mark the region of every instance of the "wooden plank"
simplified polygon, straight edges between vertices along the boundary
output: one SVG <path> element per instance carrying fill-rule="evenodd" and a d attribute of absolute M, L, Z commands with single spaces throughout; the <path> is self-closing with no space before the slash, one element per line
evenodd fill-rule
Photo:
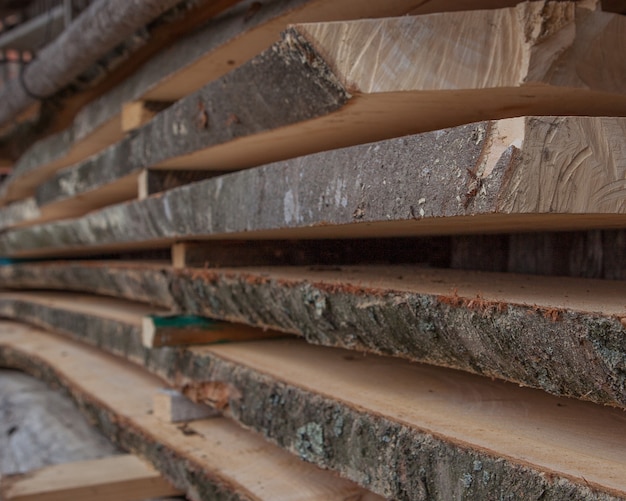
<path fill-rule="evenodd" d="M 184 427 L 161 421 L 152 414 L 152 396 L 163 385 L 162 380 L 126 363 L 80 344 L 16 324 L 4 323 L 0 331 L 0 365 L 19 368 L 62 388 L 80 403 L 79 408 L 109 437 L 152 463 L 164 477 L 196 500 L 204 499 L 273 500 L 333 500 L 342 501 L 351 497 L 372 501 L 382 499 L 350 482 L 297 459 L 292 455 L 224 418 L 216 418 L 194 422 Z"/>
<path fill-rule="evenodd" d="M 219 415 L 217 411 L 209 406 L 193 402 L 176 390 L 163 388 L 157 391 L 153 397 L 153 415 L 159 419 L 169 423 L 175 423 L 193 421 L 215 417 Z"/>
<path fill-rule="evenodd" d="M 626 65 L 612 49 L 626 20 L 616 14 L 588 11 L 569 3 L 554 3 L 544 11 L 540 1 L 505 9 L 465 13 L 449 13 L 379 20 L 298 25 L 285 32 L 283 41 L 246 64 L 177 103 L 121 146 L 114 170 L 80 164 L 50 180 L 38 197 L 40 206 L 69 197 L 62 192 L 69 176 L 95 179 L 83 192 L 97 191 L 121 178 L 145 168 L 239 169 L 330 149 L 476 121 L 531 114 L 546 115 L 625 115 L 626 102 L 618 75 L 626 72 Z M 578 68 L 592 68 L 599 59 L 594 53 L 610 58 L 597 69 L 579 72 Z M 476 46 L 471 64 L 464 63 L 469 45 Z M 97 179 L 86 172 L 92 169 L 103 174 Z M 442 66 L 440 62 L 444 54 L 451 62 Z M 384 66 L 376 62 L 393 56 Z M 376 32 L 372 43 L 363 41 Z M 371 48 L 360 56 L 363 45 Z M 470 33 L 456 26 L 471 27 Z M 130 157 L 122 151 L 134 151 Z M 387 68 L 401 68 L 390 73 Z"/>
<path fill-rule="evenodd" d="M 185 346 L 199 344 L 245 341 L 284 336 L 284 334 L 246 326 L 217 321 L 202 316 L 181 314 L 168 316 L 160 315 L 151 315 L 143 317 L 141 337 L 143 345 L 148 348 L 159 348 L 169 346 Z"/>
<path fill-rule="evenodd" d="M 148 122 L 158 113 L 169 107 L 173 103 L 166 101 L 131 101 L 133 102 L 124 103 L 121 112 L 121 128 L 123 132 L 127 133 L 139 128 Z"/>
<path fill-rule="evenodd" d="M 184 370 L 190 368 L 185 380 L 179 373 L 178 383 L 186 394 L 196 392 L 201 402 L 203 389 L 217 382 L 231 387 L 226 403 L 233 418 L 258 431 L 304 459 L 336 471 L 391 499 L 421 499 L 425 493 L 436 493 L 436 499 L 452 499 L 464 496 L 473 499 L 490 499 L 502 492 L 549 499 L 616 500 L 626 497 L 624 476 L 626 435 L 623 411 L 568 399 L 558 399 L 544 393 L 450 370 L 308 345 L 302 342 L 277 340 L 189 349 L 187 362 L 174 365 Z M 227 457 L 204 450 L 209 456 L 202 462 L 215 464 L 220 472 L 239 459 L 249 465 L 251 460 L 232 453 L 236 447 L 224 434 L 216 436 L 211 427 L 222 422 L 220 418 L 190 424 L 186 429 L 204 435 L 188 437 L 180 433 L 160 434 L 166 425 L 145 412 L 144 387 L 123 372 L 112 381 L 92 376 L 95 369 L 102 370 L 101 354 L 94 356 L 87 349 L 56 338 L 53 346 L 39 333 L 26 337 L 4 332 L 0 338 L 0 362 L 37 371 L 37 364 L 53 374 L 62 371 L 64 384 L 90 402 L 93 393 L 115 409 L 125 403 L 125 415 L 135 412 L 128 425 L 132 434 L 138 421 L 148 426 L 148 437 L 159 434 L 164 442 L 159 449 L 171 452 L 173 440 L 193 439 L 196 446 L 187 453 L 199 455 L 198 441 L 220 440 L 228 450 Z M 111 402 L 113 397 L 103 386 L 118 384 L 115 407 Z M 282 499 L 282 496 L 265 494 L 264 499 Z M 266 480 L 268 470 L 268 465 L 261 469 Z M 64 350 L 70 355 L 62 358 L 58 351 Z M 131 397 L 140 402 L 126 404 Z M 130 381 L 132 390 L 124 392 Z"/>
<path fill-rule="evenodd" d="M 68 499 L 88 499 L 94 501 L 107 501 L 111 499 L 122 501 L 138 501 L 153 497 L 180 495 L 181 492 L 173 488 L 154 468 L 135 456 L 126 454 L 94 460 L 54 465 L 24 474 L 3 477 L 0 483 L 0 493 L 5 501 L 64 501 Z"/>
<path fill-rule="evenodd" d="M 604 228 L 626 227 L 625 205 L 620 193 L 626 166 L 626 119 L 585 117 L 527 117 L 465 125 L 455 128 L 322 153 L 239 172 L 177 188 L 142 201 L 109 207 L 77 219 L 14 230 L 0 236 L 0 254 L 16 257 L 65 255 L 167 246 L 182 240 L 223 239 L 289 239 L 381 237 Z"/>
<path fill-rule="evenodd" d="M 162 304 L 176 310 L 299 335 L 314 343 L 400 357 L 459 369 L 538 388 L 548 392 L 626 408 L 625 382 L 621 364 L 625 353 L 622 342 L 626 334 L 626 307 L 623 301 L 625 282 L 439 270 L 411 266 L 318 268 L 314 269 L 297 267 L 269 268 L 174 270 L 155 265 L 110 263 L 97 266 L 87 264 L 57 274 L 43 272 L 31 287 L 50 275 L 49 288 L 60 281 L 66 288 L 92 288 L 101 293 Z M 73 313 L 75 300 L 62 301 L 63 295 L 56 292 L 54 308 L 38 299 L 39 294 L 10 294 L 0 295 L 1 315 L 62 332 L 151 367 L 160 367 L 160 358 L 171 355 L 143 347 L 139 328 L 103 318 L 98 312 Z"/>
<path fill-rule="evenodd" d="M 122 139 L 120 124 L 121 107 L 125 102 L 139 100 L 174 101 L 194 92 L 207 83 L 220 77 L 247 61 L 280 38 L 280 33 L 289 25 L 296 22 L 315 22 L 348 19 L 386 17 L 414 13 L 460 9 L 462 2 L 439 0 L 424 3 L 416 0 L 398 0 L 366 3 L 355 0 L 294 0 L 266 3 L 259 8 L 259 2 L 252 0 L 242 1 L 195 32 L 187 25 L 191 22 L 204 22 L 233 1 L 227 0 L 221 2 L 203 2 L 181 21 L 180 25 L 172 34 L 170 25 L 165 25 L 162 34 L 153 34 L 149 49 L 137 53 L 144 63 L 140 70 L 129 76 L 135 69 L 133 57 L 106 79 L 106 91 L 95 89 L 73 107 L 81 109 L 70 128 L 38 143 L 20 159 L 11 180 L 0 191 L 0 204 L 34 194 L 36 186 L 61 169 L 81 161 Z M 501 5 L 503 1 L 481 0 L 463 4 L 465 8 L 488 8 Z M 515 4 L 519 0 L 506 0 L 504 4 Z M 171 46 L 161 52 L 164 42 Z M 86 97 L 94 102 L 85 106 Z M 120 84 L 111 90 L 111 82 Z M 96 101 L 90 94 L 101 95 Z M 180 36 L 180 41 L 171 42 Z"/>
<path fill-rule="evenodd" d="M 226 322 L 216 321 L 196 315 L 165 315 L 162 309 L 109 297 L 88 296 L 84 294 L 39 292 L 35 293 L 1 292 L 0 297 L 0 315 L 29 323 L 39 327 L 86 340 L 100 347 L 105 347 L 112 343 L 117 346 L 115 352 L 139 363 L 150 348 L 157 348 L 254 340 L 281 337 L 286 337 L 285 333 Z"/>

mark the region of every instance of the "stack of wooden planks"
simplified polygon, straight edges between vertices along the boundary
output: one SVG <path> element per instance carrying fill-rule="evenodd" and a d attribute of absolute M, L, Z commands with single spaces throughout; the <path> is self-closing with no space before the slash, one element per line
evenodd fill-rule
<path fill-rule="evenodd" d="M 523 499 L 626 500 L 626 59 L 626 17 L 602 10 L 597 1 L 464 2 L 401 0 L 378 2 L 291 0 L 282 2 L 240 2 L 160 52 L 128 78 L 79 112 L 70 128 L 31 145 L 0 189 L 0 254 L 11 262 L 0 267 L 0 366 L 20 369 L 63 389 L 115 444 L 148 462 L 190 499 L 337 500 Z"/>

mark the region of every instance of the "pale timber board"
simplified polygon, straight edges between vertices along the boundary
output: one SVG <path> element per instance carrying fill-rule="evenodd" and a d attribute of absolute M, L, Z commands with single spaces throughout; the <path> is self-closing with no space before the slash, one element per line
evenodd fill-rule
<path fill-rule="evenodd" d="M 164 423 L 152 415 L 152 396 L 163 385 L 160 380 L 133 366 L 80 344 L 66 340 L 17 324 L 3 323 L 0 330 L 2 364 L 18 366 L 52 383 L 60 384 L 76 400 L 85 404 L 81 408 L 114 438 L 151 462 L 178 487 L 186 491 L 191 499 L 306 500 L 344 500 L 353 496 L 372 501 L 381 498 L 314 466 L 297 460 L 292 456 L 222 417 L 193 423 L 183 430 L 170 423 Z"/>
<path fill-rule="evenodd" d="M 501 492 L 549 499 L 595 500 L 624 499 L 626 492 L 623 478 L 625 423 L 622 411 L 554 397 L 538 392 L 448 370 L 406 363 L 382 357 L 367 357 L 351 352 L 311 346 L 305 343 L 272 341 L 228 347 L 196 348 L 189 351 L 195 369 L 191 379 L 179 380 L 186 392 L 200 396 L 213 379 L 230 385 L 229 412 L 248 427 L 252 427 L 311 462 L 334 469 L 392 499 L 420 499 L 428 492 L 431 499 L 450 499 L 462 495 L 485 500 Z M 86 348 L 56 338 L 53 344 L 42 339 L 47 336 L 22 327 L 30 335 L 17 338 L 13 332 L 2 333 L 0 356 L 3 363 L 30 368 L 36 363 L 64 376 L 66 387 L 88 399 L 96 390 L 100 401 L 111 408 L 110 399 L 123 400 L 119 395 L 110 397 L 103 387 L 108 381 L 94 383 L 92 365 L 102 366 L 103 354 L 94 354 Z M 217 435 L 214 429 L 221 419 L 192 423 L 188 429 L 202 434 L 204 443 L 219 440 L 229 452 L 227 462 L 218 453 L 203 460 L 222 471 L 235 462 L 251 463 L 223 433 Z M 198 446 L 198 437 L 191 452 L 181 442 L 191 438 L 175 432 L 154 417 L 139 412 L 130 418 L 131 431 L 137 424 L 150 425 L 148 436 L 161 435 L 167 450 L 176 445 L 179 453 L 197 454 L 214 452 Z M 116 361 L 115 369 L 133 385 L 133 393 L 144 393 L 146 385 L 138 391 L 136 381 L 120 370 L 121 362 Z M 62 350 L 72 356 L 69 368 L 57 353 Z"/>
<path fill-rule="evenodd" d="M 79 164 L 59 174 L 37 195 L 40 205 L 75 196 L 77 191 L 97 190 L 144 168 L 236 170 L 300 155 L 481 120 L 528 115 L 625 115 L 626 107 L 621 75 L 626 73 L 626 66 L 613 47 L 618 44 L 626 22 L 620 15 L 588 11 L 571 3 L 552 3 L 543 10 L 543 2 L 530 2 L 515 8 L 362 21 L 296 25 L 285 33 L 283 41 L 236 70 L 180 101 L 142 128 L 128 144 L 119 144 L 114 170 L 95 167 L 106 159 Z M 71 178 L 87 182 L 88 186 L 62 193 Z"/>
<path fill-rule="evenodd" d="M 245 1 L 212 20 L 203 28 L 182 39 L 149 61 L 126 81 L 81 111 L 70 128 L 46 140 L 42 140 L 21 158 L 12 177 L 0 193 L 3 202 L 14 200 L 34 193 L 35 187 L 59 170 L 81 161 L 122 139 L 121 110 L 124 103 L 137 100 L 174 101 L 194 92 L 209 82 L 218 78 L 244 63 L 279 39 L 281 32 L 291 23 L 392 16 L 415 12 L 459 9 L 454 3 L 443 0 L 428 2 L 417 0 L 397 0 L 382 2 L 362 2 L 354 0 L 292 0 L 264 2 L 259 9 L 259 2 Z M 493 0 L 482 0 L 473 4 L 472 8 L 493 8 L 503 3 Z M 514 5 L 518 0 L 507 0 L 505 4 Z"/>
<path fill-rule="evenodd" d="M 623 343 L 626 333 L 625 282 L 520 276 L 405 267 L 343 267 L 341 272 L 292 268 L 206 269 L 177 270 L 110 263 L 110 266 L 85 266 L 71 271 L 39 275 L 31 287 L 49 276 L 48 287 L 81 288 L 87 282 L 99 293 L 163 304 L 175 310 L 301 335 L 313 343 L 389 355 L 446 366 L 543 389 L 548 392 L 626 408 L 626 380 L 620 365 L 626 351 Z M 37 299 L 37 294 L 0 295 L 0 313 L 4 316 L 68 334 L 171 376 L 179 352 L 168 350 L 148 350 L 142 345 L 140 329 L 135 325 L 104 318 L 95 311 L 75 312 L 71 300 L 59 301 L 52 307 Z M 29 286 L 18 280 L 12 286 Z M 12 281 L 5 276 L 7 287 Z"/>
<path fill-rule="evenodd" d="M 468 445 L 504 458 L 514 458 L 586 484 L 601 485 L 623 496 L 625 492 L 623 470 L 626 459 L 623 434 L 626 423 L 622 412 L 593 406 L 571 400 L 559 401 L 542 393 L 499 384 L 484 378 L 468 377 L 459 373 L 372 357 L 349 357 L 348 353 L 289 342 L 271 341 L 197 350 L 201 352 L 212 353 L 238 364 L 243 364 L 288 384 L 300 387 L 314 394 L 320 394 L 376 416 L 387 416 L 404 424 L 459 444 Z M 607 420 L 600 418 L 605 410 Z"/>
<path fill-rule="evenodd" d="M 119 455 L 95 460 L 58 464 L 23 474 L 3 478 L 0 482 L 0 491 L 5 501 L 64 501 L 70 499 L 88 499 L 92 501 L 107 501 L 113 499 L 117 501 L 134 501 L 157 497 L 170 496 L 182 494 L 167 483 L 154 468 L 133 455 Z"/>
<path fill-rule="evenodd" d="M 0 236 L 0 254 L 18 257 L 64 255 L 172 245 L 176 240 L 231 239 L 347 238 L 484 233 L 626 227 L 624 180 L 626 165 L 626 119 L 591 117 L 523 117 L 483 122 L 307 156 L 202 181 L 134 202 L 109 207 L 79 218 L 13 230 Z"/>

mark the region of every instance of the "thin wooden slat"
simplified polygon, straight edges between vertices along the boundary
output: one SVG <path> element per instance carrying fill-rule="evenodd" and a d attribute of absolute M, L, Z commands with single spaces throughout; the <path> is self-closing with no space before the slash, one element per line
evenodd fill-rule
<path fill-rule="evenodd" d="M 4 501 L 65 501 L 69 499 L 88 499 L 92 501 L 108 501 L 112 499 L 120 501 L 140 501 L 148 498 L 181 495 L 180 491 L 175 489 L 152 467 L 135 456 L 126 454 L 94 460 L 60 464 L 50 466 L 24 474 L 1 477 L 0 492 Z"/>
<path fill-rule="evenodd" d="M 224 418 L 197 421 L 184 426 L 163 422 L 152 414 L 152 396 L 162 385 L 162 380 L 124 362 L 87 347 L 19 324 L 3 323 L 0 329 L 0 365 L 19 368 L 66 390 L 91 420 L 109 437 L 152 463 L 165 477 L 195 500 L 217 499 L 313 501 L 332 500 L 343 501 L 352 497 L 368 501 L 377 501 L 381 498 L 345 480 L 297 459 L 292 455 Z"/>
<path fill-rule="evenodd" d="M 168 315 L 161 309 L 108 297 L 91 296 L 83 294 L 38 292 L 39 293 L 1 292 L 0 297 L 0 315 L 24 321 L 40 327 L 80 338 L 87 336 L 94 344 L 106 346 L 108 342 L 105 337 L 110 336 L 118 341 L 119 353 L 128 356 L 134 360 L 140 360 L 145 348 L 158 348 L 229 342 L 236 342 L 281 337 L 285 337 L 284 333 L 225 322 L 188 314 Z"/>

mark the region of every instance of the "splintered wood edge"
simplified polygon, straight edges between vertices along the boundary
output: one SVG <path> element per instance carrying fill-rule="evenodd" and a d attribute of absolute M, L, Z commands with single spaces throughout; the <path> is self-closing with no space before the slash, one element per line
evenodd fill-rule
<path fill-rule="evenodd" d="M 132 501 L 139 499 L 182 495 L 181 491 L 174 488 L 150 465 L 133 455 L 124 454 L 100 459 L 52 465 L 23 474 L 3 476 L 0 482 L 0 491 L 5 501 L 59 501 L 63 499 L 89 499 L 93 501 L 106 501 L 113 499 L 120 501 Z"/>
<path fill-rule="evenodd" d="M 223 418 L 196 421 L 182 427 L 159 420 L 152 413 L 152 396 L 163 385 L 161 380 L 125 362 L 78 343 L 14 323 L 2 322 L 0 326 L 0 361 L 3 366 L 17 368 L 65 389 L 81 408 L 106 434 L 120 445 L 130 447 L 153 464 L 178 487 L 182 487 L 195 500 L 231 495 L 233 499 L 268 500 L 292 499 L 294 489 L 308 493 L 310 498 L 340 501 L 356 496 L 368 501 L 382 501 L 380 497 L 312 465 L 295 459 L 292 455 Z M 249 469 L 250 462 L 264 466 L 259 469 Z M 270 468 L 273 475 L 267 475 L 264 468 Z"/>

